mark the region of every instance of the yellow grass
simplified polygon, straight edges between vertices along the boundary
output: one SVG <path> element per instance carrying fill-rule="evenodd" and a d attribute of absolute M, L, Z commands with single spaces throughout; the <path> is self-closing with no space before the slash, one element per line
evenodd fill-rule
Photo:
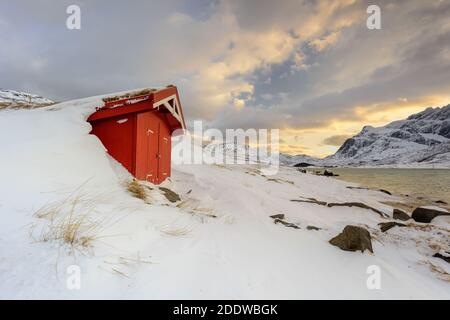
<path fill-rule="evenodd" d="M 91 202 L 87 200 L 83 200 L 78 196 L 73 199 L 67 199 L 44 206 L 35 212 L 33 217 L 38 219 L 47 220 L 46 223 L 36 223 L 32 225 L 30 232 L 31 237 L 40 242 L 56 241 L 62 244 L 68 245 L 72 250 L 92 247 L 94 241 L 99 239 L 99 235 L 107 225 L 105 219 L 95 219 L 94 209 Z"/>
<path fill-rule="evenodd" d="M 147 194 L 145 188 L 135 179 L 130 182 L 127 183 L 127 191 L 134 197 L 141 199 L 145 201 L 147 198 Z"/>

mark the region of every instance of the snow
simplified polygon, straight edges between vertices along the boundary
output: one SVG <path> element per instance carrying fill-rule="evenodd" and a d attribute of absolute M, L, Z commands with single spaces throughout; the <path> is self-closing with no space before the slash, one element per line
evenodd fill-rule
<path fill-rule="evenodd" d="M 0 112 L 0 144 L 2 151 L 0 162 L 0 217 L 0 298 L 50 299 L 111 298 L 166 299 L 309 299 L 313 298 L 368 299 L 450 299 L 450 290 L 442 275 L 432 271 L 428 263 L 448 273 L 450 269 L 444 261 L 431 257 L 434 252 L 429 244 L 448 250 L 448 223 L 443 219 L 429 231 L 411 228 L 394 228 L 382 234 L 377 225 L 383 219 L 372 211 L 357 208 L 320 206 L 315 204 L 289 201 L 311 197 L 328 202 L 359 201 L 390 214 L 393 209 L 381 202 L 402 200 L 376 191 L 347 189 L 350 183 L 298 172 L 292 168 L 282 167 L 276 176 L 262 176 L 255 165 L 175 165 L 171 179 L 162 185 L 180 194 L 181 203 L 170 203 L 156 186 L 149 185 L 149 199 L 145 201 L 132 197 L 123 185 L 132 178 L 124 168 L 109 156 L 98 139 L 89 134 L 91 126 L 84 120 L 102 104 L 100 96 L 31 110 L 4 110 Z M 52 227 L 50 220 L 34 213 L 48 212 L 56 208 L 58 217 L 87 215 L 89 221 L 97 225 L 92 243 L 87 247 L 69 245 L 60 240 L 44 240 L 45 231 Z M 377 240 L 373 240 L 374 254 L 342 251 L 327 242 L 349 224 L 366 226 Z M 366 285 L 367 268 L 374 264 L 381 268 L 381 290 L 369 290 Z M 81 290 L 69 290 L 67 286 L 67 266 L 78 265 L 81 271 Z M 284 213 L 287 221 L 297 224 L 302 229 L 294 229 L 275 224 L 269 215 Z M 323 228 L 318 231 L 306 230 L 309 225 Z"/>

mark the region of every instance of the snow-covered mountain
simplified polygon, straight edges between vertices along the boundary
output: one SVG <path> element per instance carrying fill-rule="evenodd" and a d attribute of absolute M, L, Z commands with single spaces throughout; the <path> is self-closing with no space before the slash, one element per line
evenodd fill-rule
<path fill-rule="evenodd" d="M 55 103 L 51 100 L 41 96 L 18 91 L 10 90 L 0 89 L 0 109 L 9 107 L 16 108 L 32 108 L 45 106 Z"/>
<path fill-rule="evenodd" d="M 450 166 L 450 105 L 439 108 L 429 108 L 419 113 L 412 115 L 406 119 L 393 122 L 385 126 L 376 128 L 371 126 L 365 126 L 360 133 L 345 141 L 344 143 L 334 155 L 322 159 L 318 159 L 305 156 L 283 156 L 280 162 L 286 165 L 293 165 L 303 162 L 318 166 L 394 166 L 401 165 L 423 167 L 438 165 L 445 167 Z"/>
<path fill-rule="evenodd" d="M 429 108 L 419 113 L 412 115 L 406 119 L 393 122 L 383 127 L 376 128 L 369 126 L 365 126 L 359 134 L 345 141 L 338 151 L 334 155 L 324 159 L 325 163 L 341 165 L 386 165 L 409 164 L 435 164 L 450 163 L 450 105 L 440 108 Z"/>

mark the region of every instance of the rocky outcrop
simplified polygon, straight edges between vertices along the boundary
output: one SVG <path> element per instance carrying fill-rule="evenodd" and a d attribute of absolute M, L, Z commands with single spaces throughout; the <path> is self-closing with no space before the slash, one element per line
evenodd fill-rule
<path fill-rule="evenodd" d="M 329 243 L 340 248 L 341 249 L 347 251 L 359 251 L 364 252 L 366 249 L 373 253 L 373 250 L 371 240 L 371 236 L 369 232 L 365 229 L 361 227 L 357 226 L 347 225 L 344 229 L 340 234 L 329 241 Z"/>

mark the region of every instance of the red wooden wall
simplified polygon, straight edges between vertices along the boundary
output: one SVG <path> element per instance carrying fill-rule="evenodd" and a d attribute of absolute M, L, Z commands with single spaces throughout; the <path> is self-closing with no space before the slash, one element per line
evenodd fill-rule
<path fill-rule="evenodd" d="M 118 116 L 111 118 L 102 119 L 94 122 L 92 126 L 93 128 L 91 133 L 96 135 L 100 139 L 110 155 L 111 155 L 133 174 L 135 170 L 135 156 L 134 152 L 135 148 L 135 141 L 134 137 L 136 116 L 134 113 L 122 116 Z"/>

